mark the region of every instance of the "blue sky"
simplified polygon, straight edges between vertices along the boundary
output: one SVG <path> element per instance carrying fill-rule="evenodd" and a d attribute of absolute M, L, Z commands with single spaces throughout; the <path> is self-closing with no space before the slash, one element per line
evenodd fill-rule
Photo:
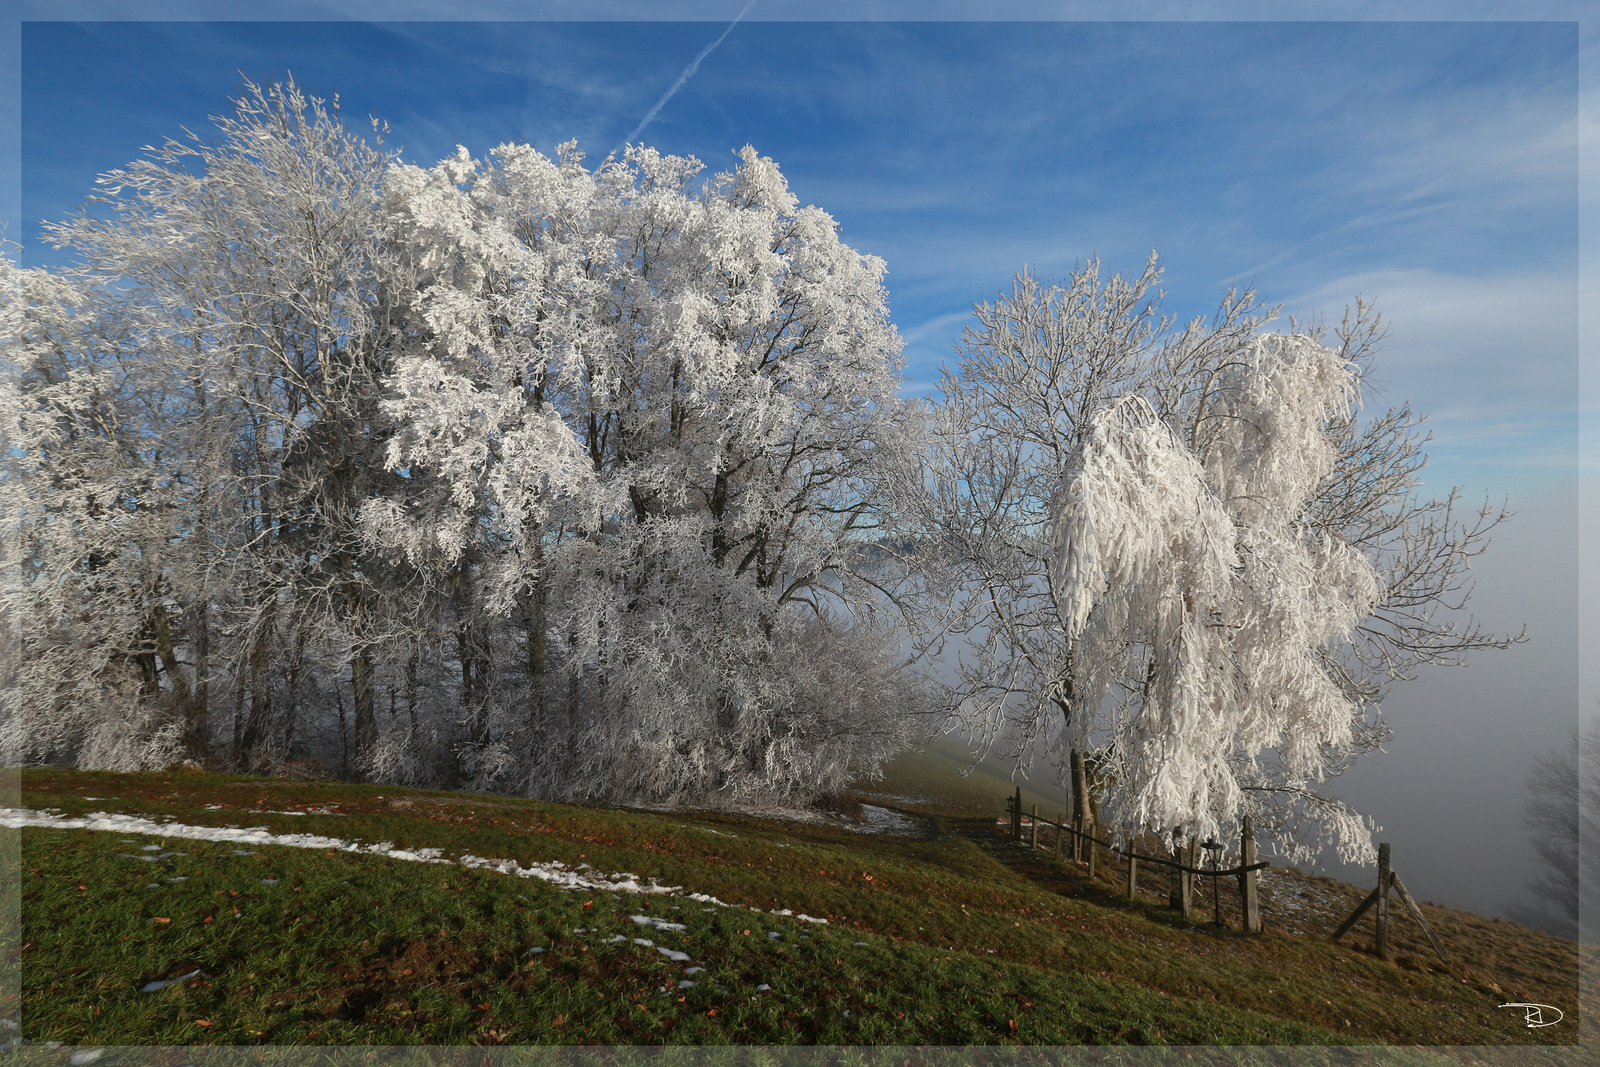
<path fill-rule="evenodd" d="M 1228 287 L 1255 285 L 1264 301 L 1335 321 L 1359 292 L 1385 313 L 1392 330 L 1376 365 L 1374 406 L 1411 399 L 1435 429 L 1427 491 L 1464 485 L 1468 502 L 1505 498 L 1520 514 L 1479 564 L 1478 614 L 1502 632 L 1528 624 L 1530 644 L 1396 689 L 1387 706 L 1398 733 L 1383 764 L 1350 775 L 1339 788 L 1383 823 L 1418 894 L 1492 913 L 1530 874 L 1518 863 L 1480 864 L 1483 852 L 1528 859 L 1520 828 L 1522 776 L 1598 695 L 1595 553 L 1578 560 L 1579 397 L 1593 411 L 1596 379 L 1579 366 L 1580 284 L 1594 288 L 1578 207 L 1595 205 L 1593 173 L 1578 168 L 1595 143 L 1594 25 L 1566 0 L 1421 0 L 1405 9 L 1424 23 L 1373 22 L 1391 9 L 1358 1 L 1297 4 L 1292 22 L 1226 20 L 1282 17 L 1282 3 L 894 2 L 758 0 L 638 138 L 721 170 L 746 142 L 777 161 L 799 198 L 831 212 L 847 244 L 887 260 L 891 313 L 907 343 L 909 392 L 927 393 L 975 301 L 992 299 L 1026 263 L 1048 278 L 1097 253 L 1108 270 L 1136 271 L 1152 248 L 1162 253 L 1170 310 L 1183 318 L 1210 313 Z M 0 22 L 0 55 L 17 77 L 0 88 L 0 206 L 26 265 L 65 262 L 37 240 L 39 219 L 60 219 L 82 201 L 97 174 L 134 159 L 143 145 L 206 127 L 242 82 L 293 76 L 310 91 L 340 94 L 347 121 L 381 116 L 407 160 L 430 165 L 463 144 L 477 155 L 508 139 L 548 150 L 572 137 L 596 160 L 630 134 L 745 1 L 469 3 L 468 17 L 557 20 L 466 22 L 429 0 L 257 3 L 251 11 L 297 21 L 238 23 L 235 4 L 23 0 L 21 18 L 83 22 Z M 780 20 L 912 16 L 941 22 Z M 999 13 L 1041 22 L 960 21 Z M 1586 488 L 1587 522 L 1600 515 Z"/>
<path fill-rule="evenodd" d="M 717 170 L 746 142 L 777 160 L 799 197 L 833 213 L 848 244 L 888 260 L 891 310 L 906 340 L 911 391 L 926 392 L 976 300 L 992 298 L 1024 264 L 1057 277 L 1093 253 L 1110 269 L 1134 270 L 1152 248 L 1162 252 L 1172 309 L 1184 318 L 1210 311 L 1229 286 L 1255 284 L 1266 301 L 1335 319 L 1359 291 L 1389 314 L 1398 336 L 1378 371 L 1387 399 L 1413 398 L 1436 417 L 1443 474 L 1492 490 L 1485 465 L 1550 465 L 1573 454 L 1576 321 L 1577 33 L 1575 24 L 1152 23 L 774 23 L 752 18 L 735 26 L 639 138 L 666 152 L 695 155 Z M 290 73 L 310 91 L 339 96 L 352 124 L 379 115 L 408 160 L 429 165 L 463 144 L 478 155 L 509 139 L 545 148 L 574 137 L 596 160 L 628 135 L 725 23 L 85 23 L 29 23 L 22 34 L 22 261 L 61 262 L 37 241 L 37 220 L 60 218 L 81 202 L 95 174 L 127 162 L 156 138 L 203 131 L 246 76 L 267 81 Z"/>

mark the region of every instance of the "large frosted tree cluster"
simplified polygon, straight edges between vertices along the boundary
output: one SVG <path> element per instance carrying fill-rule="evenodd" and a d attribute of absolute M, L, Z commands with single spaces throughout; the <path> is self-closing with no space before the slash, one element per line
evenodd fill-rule
<path fill-rule="evenodd" d="M 745 148 L 732 171 L 703 180 L 699 162 L 634 148 L 590 171 L 571 144 L 551 159 L 522 144 L 424 169 L 401 164 L 293 87 L 251 88 L 214 141 L 171 142 L 107 177 L 85 212 L 51 231 L 82 263 L 70 273 L 3 268 L 4 416 L 4 619 L 9 632 L 3 742 L 9 759 L 138 770 L 190 755 L 241 768 L 281 768 L 300 759 L 371 778 L 643 802 L 757 803 L 830 793 L 902 748 L 924 698 L 866 608 L 875 558 L 863 552 L 878 496 L 876 468 L 911 439 L 898 387 L 901 343 L 886 314 L 882 263 L 843 246 L 828 214 L 798 205 L 774 163 Z"/>

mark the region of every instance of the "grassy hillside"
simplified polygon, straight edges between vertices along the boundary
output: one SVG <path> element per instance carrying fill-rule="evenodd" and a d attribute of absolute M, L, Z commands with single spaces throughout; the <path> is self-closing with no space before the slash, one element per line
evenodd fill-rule
<path fill-rule="evenodd" d="M 23 771 L 22 805 L 67 816 L 116 811 L 198 826 L 264 827 L 274 834 L 312 834 L 535 865 L 556 861 L 589 878 L 600 872 L 681 888 L 667 895 L 564 888 L 536 878 L 352 852 L 73 829 L 22 829 L 22 1036 L 71 1044 L 669 1044 L 1082 1045 L 1569 1044 L 1577 1039 L 1573 946 L 1503 923 L 1503 945 L 1520 944 L 1517 968 L 1497 970 L 1465 950 L 1471 937 L 1438 922 L 1468 962 L 1447 968 L 1406 944 L 1396 962 L 1377 962 L 1357 938 L 1338 946 L 1290 929 L 1288 908 L 1257 938 L 1181 921 L 1152 897 L 1130 905 L 1110 882 L 1090 883 L 1081 870 L 1028 853 L 992 832 L 993 816 L 935 815 L 913 836 L 861 835 L 846 827 L 714 814 L 597 810 L 461 794 L 184 772 L 156 775 Z M 1529 1030 L 1508 999 L 1561 1005 L 1572 1024 Z"/>

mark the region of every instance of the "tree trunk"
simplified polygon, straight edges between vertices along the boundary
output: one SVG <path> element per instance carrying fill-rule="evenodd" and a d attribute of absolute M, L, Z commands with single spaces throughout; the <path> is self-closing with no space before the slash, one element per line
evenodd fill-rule
<path fill-rule="evenodd" d="M 1080 835 L 1086 831 L 1089 810 L 1087 784 L 1083 756 L 1079 750 L 1075 749 L 1070 751 L 1071 797 L 1073 812 L 1073 827 Z M 1082 860 L 1086 854 L 1081 836 L 1074 836 L 1073 859 Z"/>
<path fill-rule="evenodd" d="M 249 681 L 250 705 L 242 733 L 236 744 L 234 762 L 236 770 L 245 771 L 250 767 L 269 728 L 271 678 L 269 669 L 272 616 L 270 612 L 255 632 L 249 662 Z"/>
<path fill-rule="evenodd" d="M 1190 917 L 1193 906 L 1193 875 L 1188 871 L 1173 867 L 1172 872 L 1172 884 L 1169 899 L 1169 906 L 1180 911 L 1185 920 Z M 1172 859 L 1193 868 L 1198 846 L 1198 839 L 1192 835 L 1186 848 L 1183 844 L 1181 831 L 1174 831 L 1172 842 Z"/>
<path fill-rule="evenodd" d="M 210 749 L 205 706 L 194 699 L 193 688 L 187 673 L 178 659 L 173 643 L 169 618 L 164 608 L 158 605 L 154 610 L 152 620 L 156 654 L 172 688 L 173 700 L 184 722 L 184 748 L 193 755 L 202 755 Z"/>
<path fill-rule="evenodd" d="M 487 744 L 490 736 L 486 705 L 488 673 L 473 614 L 470 565 L 464 558 L 456 568 L 453 580 L 453 599 L 456 612 L 456 641 L 461 680 L 461 705 L 466 717 L 469 746 L 478 747 Z M 458 773 L 465 773 L 458 754 Z"/>
<path fill-rule="evenodd" d="M 364 644 L 358 650 L 352 664 L 352 686 L 355 698 L 355 720 L 354 729 L 355 765 L 359 776 L 365 778 L 369 771 L 369 761 L 373 754 L 377 739 L 377 724 L 375 710 L 375 697 L 374 674 L 370 650 Z"/>
<path fill-rule="evenodd" d="M 542 547 L 536 525 L 530 535 L 535 561 L 535 572 L 526 597 L 524 624 L 527 647 L 528 699 L 527 728 L 536 745 L 541 744 L 546 731 L 544 718 L 545 682 L 547 651 L 545 588 L 542 570 Z"/>
<path fill-rule="evenodd" d="M 288 759 L 296 737 L 299 695 L 304 673 L 305 629 L 303 623 L 295 626 L 294 649 L 287 671 L 287 695 L 278 750 L 284 759 Z"/>

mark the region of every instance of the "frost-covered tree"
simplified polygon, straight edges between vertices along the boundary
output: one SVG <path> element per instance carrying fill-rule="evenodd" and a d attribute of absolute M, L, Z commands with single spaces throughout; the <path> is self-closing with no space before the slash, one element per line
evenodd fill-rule
<path fill-rule="evenodd" d="M 554 160 L 514 144 L 479 162 L 463 153 L 431 169 L 400 165 L 292 84 L 247 89 L 212 137 L 170 141 L 103 179 L 88 208 L 49 233 L 81 258 L 68 274 L 0 269 L 0 410 L 11 447 L 3 458 L 5 621 L 19 641 L 0 707 L 6 758 L 134 768 L 191 755 L 234 768 L 273 768 L 294 757 L 387 780 L 658 801 L 800 797 L 836 788 L 897 748 L 921 693 L 890 655 L 869 610 L 871 558 L 861 540 L 877 505 L 879 456 L 914 444 L 898 399 L 899 340 L 885 313 L 881 262 L 844 247 L 825 212 L 798 204 L 773 163 L 746 149 L 734 171 L 702 182 L 699 163 L 638 148 L 590 173 L 570 145 Z"/>
<path fill-rule="evenodd" d="M 389 411 L 398 428 L 387 462 L 406 477 L 365 511 L 369 537 L 420 564 L 454 569 L 481 626 L 515 618 L 523 629 L 519 684 L 472 707 L 478 774 L 517 774 L 536 792 L 659 800 L 745 800 L 817 793 L 873 767 L 904 741 L 916 689 L 884 656 L 870 620 L 852 628 L 844 611 L 868 601 L 860 533 L 871 523 L 877 453 L 905 447 L 898 336 L 886 318 L 881 262 L 844 246 L 824 211 L 798 205 L 775 165 L 746 147 L 736 168 L 696 187 L 700 163 L 636 148 L 591 173 L 570 143 L 553 160 L 525 145 L 504 145 L 483 162 L 460 155 L 430 170 L 400 167 L 389 178 L 394 246 L 413 274 L 405 299 L 415 326 L 398 352 Z"/>
<path fill-rule="evenodd" d="M 174 636 L 161 639 L 160 687 L 191 694 L 191 719 L 203 724 L 217 702 L 229 710 L 221 730 L 191 729 L 185 743 L 192 754 L 242 767 L 293 745 L 303 707 L 329 700 L 344 717 L 343 676 L 348 674 L 350 723 L 344 741 L 358 753 L 375 738 L 374 650 L 383 643 L 375 558 L 363 558 L 354 513 L 382 477 L 383 428 L 377 393 L 385 365 L 378 191 L 389 157 L 343 126 L 334 110 L 288 86 L 246 86 L 233 114 L 217 118 L 217 136 L 166 142 L 138 161 L 102 177 L 89 207 L 48 231 L 53 241 L 78 252 L 80 279 L 115 305 L 126 329 L 117 359 L 150 385 L 119 403 L 119 417 L 181 497 L 170 504 L 175 534 L 168 545 L 166 614 Z M 63 358 L 81 364 L 89 353 L 68 351 Z"/>
<path fill-rule="evenodd" d="M 1229 292 L 1214 317 L 1178 329 L 1163 315 L 1154 255 L 1139 277 L 1102 279 L 1094 260 L 1061 285 L 1045 285 L 1026 273 L 994 304 L 979 304 L 929 414 L 931 442 L 926 466 L 902 471 L 898 506 L 905 542 L 922 565 L 923 587 L 904 613 L 916 649 L 931 657 L 944 651 L 948 722 L 966 731 L 982 753 L 998 741 L 1020 771 L 1037 741 L 1053 753 L 1064 778 L 1069 750 L 1091 753 L 1114 784 L 1151 678 L 1151 647 L 1130 636 L 1119 659 L 1102 647 L 1093 684 L 1107 696 L 1100 704 L 1080 698 L 1083 676 L 1051 574 L 1059 547 L 1051 536 L 1051 503 L 1074 456 L 1083 457 L 1098 414 L 1127 396 L 1099 433 L 1122 433 L 1174 476 L 1184 471 L 1194 507 L 1206 497 L 1195 478 L 1230 448 L 1240 420 L 1231 418 L 1273 312 L 1255 303 L 1253 293 Z M 1213 752 L 1212 783 L 1232 782 L 1244 809 L 1292 855 L 1333 842 L 1359 853 L 1370 847 L 1359 816 L 1315 787 L 1388 736 L 1378 703 L 1388 683 L 1410 677 L 1420 663 L 1458 663 L 1468 652 L 1510 643 L 1453 614 L 1470 593 L 1469 564 L 1505 513 L 1486 508 L 1464 522 L 1456 517 L 1456 495 L 1429 501 L 1415 495 L 1425 439 L 1408 405 L 1363 419 L 1355 406 L 1332 405 L 1321 416 L 1318 451 L 1325 465 L 1294 521 L 1318 530 L 1365 558 L 1378 574 L 1378 597 L 1345 641 L 1305 644 L 1310 660 L 1351 710 L 1347 739 L 1311 746 L 1304 730 L 1294 750 L 1270 746 L 1251 759 L 1246 745 Z M 1338 361 L 1358 371 L 1369 362 L 1382 333 L 1381 320 L 1360 302 L 1336 331 Z M 1201 538 L 1220 553 L 1207 573 L 1216 582 L 1227 545 L 1214 510 L 1210 526 L 1173 526 L 1173 536 Z M 1227 519 L 1231 527 L 1248 510 L 1241 494 L 1204 481 L 1216 501 L 1240 495 Z M 1148 499 L 1151 506 L 1176 506 L 1177 485 Z M 1158 624 L 1152 616 L 1130 619 L 1130 634 Z M 1313 326 L 1308 339 L 1319 344 L 1326 331 Z"/>
<path fill-rule="evenodd" d="M 92 286 L 37 270 L 22 271 L 0 258 L 0 355 L 7 367 L 0 381 L 0 436 L 6 447 L 0 479 L 0 511 L 8 517 L 0 536 L 0 615 L 6 630 L 4 684 L 0 688 L 0 747 L 13 758 L 53 761 L 82 759 L 107 769 L 140 770 L 170 761 L 204 726 L 192 676 L 177 662 L 173 637 L 182 594 L 180 532 L 184 489 L 159 446 L 139 430 L 138 408 L 161 406 L 163 382 L 140 363 L 121 359 L 126 341 L 115 306 Z"/>
<path fill-rule="evenodd" d="M 1531 845 L 1540 863 L 1538 874 L 1526 887 L 1537 905 L 1515 904 L 1506 913 L 1516 921 L 1566 937 L 1577 938 L 1580 933 L 1582 882 L 1591 882 L 1600 867 L 1588 847 L 1600 822 L 1600 782 L 1596 781 L 1595 761 L 1600 755 L 1600 720 L 1590 720 L 1581 730 L 1573 729 L 1568 744 L 1536 760 L 1525 782 L 1530 794 L 1525 808 L 1524 827 L 1532 833 Z M 1583 931 L 1586 940 L 1594 940 L 1595 917 L 1591 914 Z M 1580 863 L 1580 842 L 1584 842 L 1583 859 Z"/>
<path fill-rule="evenodd" d="M 1067 702 L 1092 710 L 1112 701 L 1105 769 L 1115 783 L 1108 814 L 1114 824 L 1159 831 L 1178 826 L 1209 837 L 1250 809 L 1244 788 L 1266 753 L 1288 788 L 1300 788 L 1324 776 L 1323 752 L 1349 750 L 1361 709 L 1323 666 L 1323 656 L 1377 608 L 1382 583 L 1370 559 L 1307 514 L 1311 497 L 1338 460 L 1328 423 L 1348 414 L 1356 393 L 1356 376 L 1337 351 L 1298 335 L 1263 337 L 1213 380 L 1200 421 L 1216 424 L 1200 437 L 1204 449 L 1194 453 L 1142 396 L 1127 396 L 1094 415 L 1082 445 L 1069 456 L 1052 507 L 1052 585 L 1073 667 L 1065 680 Z M 1365 859 L 1370 837 L 1359 822 L 1332 826 L 1345 857 Z M 1113 694 L 1112 686 L 1131 677 L 1140 681 Z M 1079 716 L 1080 743 L 1087 743 L 1086 716 Z"/>

